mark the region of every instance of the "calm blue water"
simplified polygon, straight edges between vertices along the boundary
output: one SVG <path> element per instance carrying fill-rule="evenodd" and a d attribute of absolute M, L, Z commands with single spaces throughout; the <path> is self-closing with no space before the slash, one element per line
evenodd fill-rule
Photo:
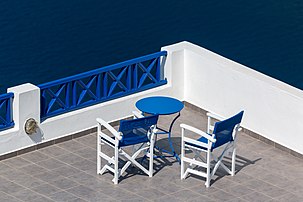
<path fill-rule="evenodd" d="M 122 61 L 154 52 L 159 51 L 160 47 L 185 40 L 195 43 L 266 74 L 288 83 L 303 90 L 303 5 L 302 1 L 263 0 L 245 1 L 240 0 L 230 1 L 215 0 L 207 1 L 144 1 L 134 0 L 130 1 L 70 0 L 57 1 L 45 0 L 29 0 L 25 1 L 17 0 L 1 0 L 0 8 L 0 93 L 5 92 L 7 87 L 13 86 L 27 82 L 38 84 Z"/>

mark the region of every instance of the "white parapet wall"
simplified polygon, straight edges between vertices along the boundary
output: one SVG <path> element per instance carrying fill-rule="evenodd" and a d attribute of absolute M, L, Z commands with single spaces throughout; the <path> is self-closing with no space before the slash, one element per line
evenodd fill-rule
<path fill-rule="evenodd" d="M 188 102 L 208 111 L 215 113 L 224 117 L 228 117 L 242 110 L 245 111 L 244 115 L 243 126 L 248 129 L 262 136 L 299 153 L 303 154 L 303 91 L 295 88 L 282 82 L 260 73 L 205 49 L 187 42 L 183 42 L 180 46 L 184 47 L 184 85 L 184 99 Z"/>
<path fill-rule="evenodd" d="M 174 50 L 168 52 L 165 64 L 164 74 L 168 81 L 166 85 L 127 96 L 88 107 L 70 112 L 64 114 L 49 118 L 42 122 L 40 122 L 40 89 L 32 84 L 25 84 L 8 89 L 7 92 L 14 92 L 13 109 L 13 118 L 15 122 L 15 127 L 4 131 L 0 131 L 0 156 L 9 153 L 66 136 L 90 129 L 97 126 L 96 118 L 101 118 L 109 122 L 115 121 L 132 115 L 132 111 L 136 109 L 135 102 L 144 97 L 155 95 L 171 96 L 184 101 L 183 82 L 183 69 L 184 63 L 183 50 L 179 51 L 172 51 Z M 31 135 L 27 135 L 24 129 L 25 121 L 30 118 L 34 118 L 38 123 L 39 128 L 35 134 Z"/>
<path fill-rule="evenodd" d="M 13 110 L 13 117 L 16 124 L 13 128 L 0 132 L 0 155 L 5 154 L 29 147 L 96 127 L 96 118 L 100 117 L 110 122 L 130 116 L 135 107 L 136 101 L 144 97 L 155 95 L 171 96 L 227 118 L 241 110 L 245 111 L 243 123 L 244 127 L 286 147 L 299 153 L 303 154 L 303 125 L 301 121 L 303 117 L 303 92 L 286 84 L 262 74 L 214 53 L 188 42 L 182 42 L 161 48 L 169 53 L 164 67 L 164 74 L 168 81 L 166 85 L 117 99 L 102 103 L 53 117 L 40 122 L 40 89 L 32 84 L 26 84 L 7 89 L 14 93 Z M 27 135 L 24 130 L 24 123 L 29 118 L 34 118 L 38 123 L 39 128 L 35 135 Z"/>

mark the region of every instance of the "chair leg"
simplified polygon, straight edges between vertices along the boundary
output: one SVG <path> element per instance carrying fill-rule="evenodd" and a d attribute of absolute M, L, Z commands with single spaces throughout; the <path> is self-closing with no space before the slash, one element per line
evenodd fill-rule
<path fill-rule="evenodd" d="M 181 180 L 185 179 L 184 178 L 185 166 L 184 161 L 185 151 L 185 147 L 183 139 L 184 135 L 184 128 L 183 127 L 181 133 L 182 133 L 181 152 L 181 160 L 180 158 L 181 164 Z"/>
<path fill-rule="evenodd" d="M 236 147 L 233 148 L 232 157 L 232 162 L 231 175 L 234 176 L 235 174 L 235 168 L 236 154 Z"/>
<path fill-rule="evenodd" d="M 153 165 L 154 151 L 154 144 L 155 143 L 151 142 L 149 150 L 150 155 L 149 160 L 149 177 L 152 177 L 153 175 Z"/>
<path fill-rule="evenodd" d="M 97 174 L 101 174 L 100 170 L 101 172 L 101 165 L 102 167 L 101 162 L 101 157 L 98 153 L 97 156 Z M 99 151 L 96 152 L 99 153 Z"/>
<path fill-rule="evenodd" d="M 207 155 L 207 160 L 206 158 L 207 163 L 206 174 L 207 175 L 205 184 L 207 188 L 210 186 L 211 175 L 210 170 L 210 165 L 211 159 L 210 150 L 208 150 Z"/>
<path fill-rule="evenodd" d="M 115 160 L 114 169 L 114 180 L 113 178 L 114 184 L 118 184 L 119 172 L 118 164 L 118 160 L 119 154 L 118 147 L 115 147 L 115 152 L 114 150 L 115 154 L 115 157 L 114 155 Z"/>
<path fill-rule="evenodd" d="M 101 151 L 100 137 L 98 133 L 97 138 L 97 174 L 100 174 L 101 166 L 101 158 L 100 154 L 102 150 Z M 100 127 L 98 123 L 98 132 L 100 129 Z"/>

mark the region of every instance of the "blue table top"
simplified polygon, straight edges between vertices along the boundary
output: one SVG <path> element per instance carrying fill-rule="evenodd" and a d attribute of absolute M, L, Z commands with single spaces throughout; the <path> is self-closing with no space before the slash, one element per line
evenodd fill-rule
<path fill-rule="evenodd" d="M 151 114 L 167 115 L 172 114 L 179 112 L 183 109 L 184 105 L 182 102 L 174 98 L 161 96 L 152 96 L 154 97 L 150 97 L 144 98 L 136 102 L 136 106 L 140 111 Z"/>

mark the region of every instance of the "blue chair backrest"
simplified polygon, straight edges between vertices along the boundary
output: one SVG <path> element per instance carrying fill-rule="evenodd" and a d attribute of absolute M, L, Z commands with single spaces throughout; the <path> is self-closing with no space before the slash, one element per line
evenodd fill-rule
<path fill-rule="evenodd" d="M 225 120 L 221 121 L 215 123 L 213 134 L 215 134 L 216 143 L 211 147 L 215 148 L 220 146 L 228 142 L 233 141 L 233 131 L 236 125 L 241 123 L 242 118 L 244 113 L 244 111 L 241 111 L 241 112 Z"/>
<path fill-rule="evenodd" d="M 158 115 L 154 115 L 150 116 L 136 119 L 128 120 L 121 120 L 120 123 L 119 132 L 121 132 L 125 135 L 126 134 L 130 132 L 128 131 L 132 131 L 135 129 L 143 129 L 147 131 L 149 130 L 151 126 L 156 125 L 158 120 Z"/>

